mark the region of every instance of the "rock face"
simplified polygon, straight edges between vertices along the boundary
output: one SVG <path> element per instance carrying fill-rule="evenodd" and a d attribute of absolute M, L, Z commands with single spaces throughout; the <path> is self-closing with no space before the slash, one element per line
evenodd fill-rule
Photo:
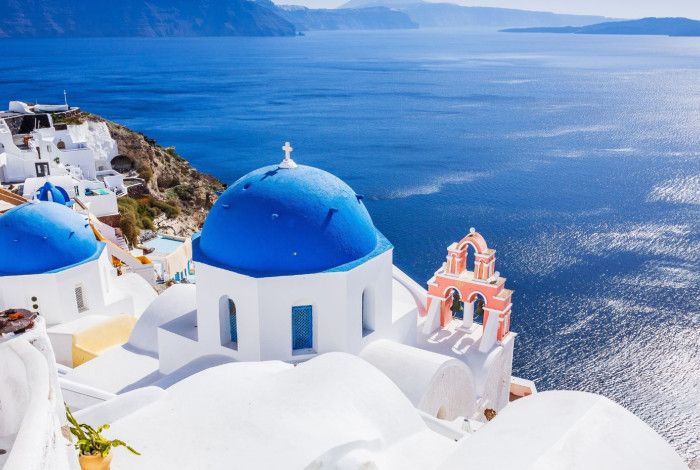
<path fill-rule="evenodd" d="M 418 24 L 414 22 L 403 12 L 383 7 L 374 7 L 354 9 L 311 9 L 300 6 L 283 6 L 279 8 L 281 15 L 296 26 L 300 31 L 319 30 L 341 30 L 364 29 L 368 30 L 381 29 L 411 29 L 418 28 Z"/>
<path fill-rule="evenodd" d="M 606 18 L 597 16 L 571 15 L 545 12 L 489 7 L 470 7 L 449 3 L 428 2 L 417 0 L 350 0 L 339 8 L 343 9 L 355 8 L 365 8 L 373 6 L 383 6 L 403 12 L 422 28 L 444 27 L 455 28 L 484 29 L 493 29 L 523 26 L 577 26 L 606 21 Z"/>
<path fill-rule="evenodd" d="M 83 118 L 106 122 L 112 136 L 117 143 L 119 154 L 133 161 L 140 176 L 146 181 L 139 191 L 129 193 L 136 199 L 155 199 L 151 206 L 156 207 L 164 202 L 178 211 L 163 211 L 154 220 L 156 230 L 174 235 L 187 236 L 200 228 L 209 209 L 217 197 L 217 193 L 224 189 L 225 185 L 213 177 L 197 171 L 171 147 L 166 148 L 140 133 L 135 132 L 123 126 L 95 115 L 84 113 Z M 177 214 L 173 217 L 173 212 Z"/>
<path fill-rule="evenodd" d="M 0 37 L 115 37 L 138 36 L 150 37 L 167 36 L 294 36 L 297 28 L 264 4 L 246 0 L 82 0 L 63 1 L 57 0 L 0 0 Z"/>

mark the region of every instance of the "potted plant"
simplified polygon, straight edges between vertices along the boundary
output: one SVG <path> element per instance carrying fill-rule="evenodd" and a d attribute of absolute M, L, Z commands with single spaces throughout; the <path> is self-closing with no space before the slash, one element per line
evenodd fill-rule
<path fill-rule="evenodd" d="M 111 448 L 121 446 L 125 447 L 136 456 L 141 454 L 122 441 L 117 439 L 109 440 L 102 436 L 100 432 L 110 428 L 109 424 L 104 424 L 95 429 L 87 424 L 82 423 L 78 423 L 72 414 L 68 406 L 66 406 L 66 414 L 69 424 L 69 430 L 76 439 L 75 447 L 79 452 L 79 462 L 82 470 L 109 470 L 112 458 Z"/>

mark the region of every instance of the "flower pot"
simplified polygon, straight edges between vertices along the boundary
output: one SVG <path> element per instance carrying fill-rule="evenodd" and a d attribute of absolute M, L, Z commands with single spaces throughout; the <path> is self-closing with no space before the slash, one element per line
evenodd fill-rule
<path fill-rule="evenodd" d="M 111 451 L 107 456 L 103 458 L 100 454 L 86 455 L 79 455 L 79 462 L 82 470 L 109 470 L 112 458 Z"/>

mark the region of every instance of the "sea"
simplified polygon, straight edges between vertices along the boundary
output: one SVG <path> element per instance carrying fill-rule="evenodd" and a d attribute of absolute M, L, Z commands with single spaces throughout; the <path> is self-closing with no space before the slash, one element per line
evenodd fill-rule
<path fill-rule="evenodd" d="M 296 162 L 324 168 L 342 178 L 364 197 L 376 225 L 395 245 L 395 264 L 424 284 L 445 259 L 446 247 L 476 227 L 496 251 L 498 269 L 514 292 L 511 330 L 518 332 L 513 374 L 534 380 L 540 390 L 573 389 L 604 394 L 630 409 L 671 442 L 687 462 L 700 457 L 700 38 L 519 34 L 438 30 L 317 32 L 290 38 L 0 39 L 0 99 L 61 103 L 66 89 L 69 103 L 139 130 L 165 146 L 173 146 L 198 169 L 230 183 L 252 169 L 281 161 L 283 142 L 291 141 Z"/>

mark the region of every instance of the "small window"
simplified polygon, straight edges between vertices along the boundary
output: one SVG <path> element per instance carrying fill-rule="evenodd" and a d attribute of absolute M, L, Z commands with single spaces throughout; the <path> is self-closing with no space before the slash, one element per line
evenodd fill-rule
<path fill-rule="evenodd" d="M 219 298 L 219 307 L 220 331 L 221 345 L 234 350 L 238 350 L 237 312 L 236 303 L 230 298 L 225 295 Z M 181 272 L 176 274 L 181 277 Z"/>
<path fill-rule="evenodd" d="M 368 288 L 362 292 L 362 333 L 363 337 L 368 335 L 375 331 L 374 300 L 373 292 Z"/>
<path fill-rule="evenodd" d="M 81 312 L 88 310 L 87 303 L 85 298 L 83 289 L 82 285 L 75 286 L 75 295 L 78 311 Z"/>
<path fill-rule="evenodd" d="M 238 339 L 237 330 L 237 320 L 236 307 L 234 302 L 230 299 L 228 299 L 229 323 L 230 335 L 232 343 L 237 343 Z"/>
<path fill-rule="evenodd" d="M 292 347 L 294 352 L 299 352 L 313 349 L 313 314 L 311 305 L 305 305 L 303 306 L 296 306 L 292 307 Z"/>

